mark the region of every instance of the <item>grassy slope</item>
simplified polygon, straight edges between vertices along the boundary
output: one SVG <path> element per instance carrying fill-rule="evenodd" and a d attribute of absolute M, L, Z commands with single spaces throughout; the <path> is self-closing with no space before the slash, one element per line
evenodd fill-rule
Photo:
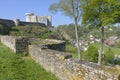
<path fill-rule="evenodd" d="M 58 80 L 54 75 L 49 72 L 46 72 L 42 67 L 37 64 L 29 57 L 23 57 L 23 55 L 21 54 L 16 54 L 10 50 L 11 49 L 5 47 L 5 46 L 0 43 L 0 80 Z"/>
<path fill-rule="evenodd" d="M 23 36 L 32 37 L 44 39 L 49 38 L 55 39 L 59 39 L 60 38 L 58 33 L 54 31 L 51 31 L 48 27 L 36 26 L 19 26 L 15 27 L 11 27 L 13 28 L 10 30 L 10 35 L 17 36 Z"/>

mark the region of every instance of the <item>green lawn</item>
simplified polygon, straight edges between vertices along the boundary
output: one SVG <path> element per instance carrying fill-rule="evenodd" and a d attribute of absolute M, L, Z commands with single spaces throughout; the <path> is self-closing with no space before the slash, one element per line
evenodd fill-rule
<path fill-rule="evenodd" d="M 56 75 L 50 74 L 52 73 L 46 71 L 39 65 L 34 62 L 31 58 L 32 57 L 27 56 L 29 57 L 24 57 L 24 55 L 22 54 L 16 54 L 11 50 L 2 44 L 0 42 L 0 80 L 59 80 L 54 76 Z"/>

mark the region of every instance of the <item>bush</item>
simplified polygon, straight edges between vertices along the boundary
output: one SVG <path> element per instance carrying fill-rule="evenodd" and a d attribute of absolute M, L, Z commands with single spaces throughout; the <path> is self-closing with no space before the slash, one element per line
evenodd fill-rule
<path fill-rule="evenodd" d="M 85 51 L 83 55 L 85 60 L 86 60 L 97 63 L 98 59 L 98 49 L 97 48 L 93 46 L 89 46 L 87 50 L 88 51 Z"/>
<path fill-rule="evenodd" d="M 112 49 L 107 49 L 109 50 L 105 52 L 104 57 L 104 61 L 107 63 L 113 64 L 114 62 L 114 52 L 110 50 Z"/>
<path fill-rule="evenodd" d="M 20 26 L 16 27 L 12 27 L 11 32 L 10 30 L 10 35 L 15 36 L 22 36 L 33 37 L 37 38 L 35 37 L 43 39 L 49 38 L 52 39 L 60 39 L 60 37 L 58 33 L 50 30 L 48 27 L 34 26 Z"/>
<path fill-rule="evenodd" d="M 0 24 L 0 34 L 4 35 L 8 35 L 10 30 L 10 27 L 7 26 L 3 24 Z"/>

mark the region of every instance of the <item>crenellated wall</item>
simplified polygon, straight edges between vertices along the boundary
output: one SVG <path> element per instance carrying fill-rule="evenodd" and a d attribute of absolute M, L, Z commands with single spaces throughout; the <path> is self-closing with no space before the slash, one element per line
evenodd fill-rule
<path fill-rule="evenodd" d="M 112 70 L 112 68 L 106 67 L 101 67 L 96 64 L 88 62 L 82 61 L 71 59 L 71 55 L 64 52 L 54 51 L 56 50 L 45 49 L 40 46 L 34 45 L 30 45 L 29 48 L 29 53 L 34 60 L 41 65 L 47 70 L 52 72 L 53 73 L 61 80 L 119 80 L 118 77 L 119 74 L 112 74 L 107 71 L 110 69 Z"/>

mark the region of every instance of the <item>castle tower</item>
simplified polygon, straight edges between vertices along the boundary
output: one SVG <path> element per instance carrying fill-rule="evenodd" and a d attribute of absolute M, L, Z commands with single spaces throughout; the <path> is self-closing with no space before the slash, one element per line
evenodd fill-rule
<path fill-rule="evenodd" d="M 17 19 L 12 20 L 14 21 L 15 26 L 19 26 L 20 25 L 20 21 L 21 20 Z"/>
<path fill-rule="evenodd" d="M 26 22 L 32 22 L 39 23 L 43 23 L 48 26 L 50 26 L 48 27 L 52 26 L 52 16 L 37 16 L 33 14 L 35 13 L 26 13 Z"/>
<path fill-rule="evenodd" d="M 52 26 L 52 16 L 47 16 L 48 22 L 48 26 Z"/>
<path fill-rule="evenodd" d="M 33 21 L 32 16 L 34 16 L 34 13 L 26 13 L 26 22 L 33 22 L 32 19 Z"/>

